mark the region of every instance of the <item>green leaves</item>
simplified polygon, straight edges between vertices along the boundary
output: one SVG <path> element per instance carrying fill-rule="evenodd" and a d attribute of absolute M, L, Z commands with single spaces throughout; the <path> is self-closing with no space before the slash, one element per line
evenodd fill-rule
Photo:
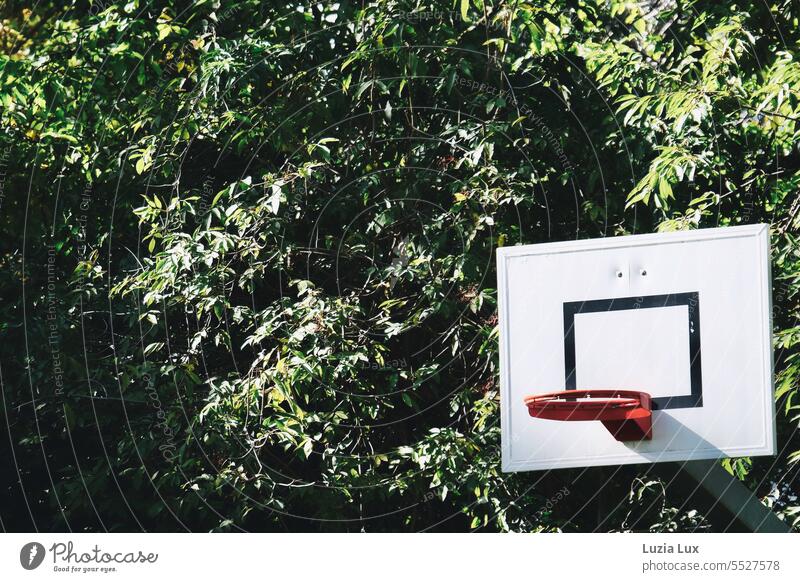
<path fill-rule="evenodd" d="M 331 149 L 326 144 L 339 142 L 339 138 L 327 137 L 307 146 L 307 150 L 310 155 L 315 152 L 319 153 L 326 162 L 331 162 Z"/>
<path fill-rule="evenodd" d="M 174 33 L 181 33 L 182 30 L 180 26 L 175 25 L 172 18 L 166 9 L 158 16 L 156 27 L 158 41 L 162 41 Z"/>
<path fill-rule="evenodd" d="M 457 0 L 460 4 L 460 11 L 461 17 L 464 22 L 469 22 L 468 11 L 469 13 L 470 4 L 469 0 Z"/>
<path fill-rule="evenodd" d="M 659 198 L 657 199 L 660 201 L 667 201 L 673 197 L 672 189 L 670 185 L 668 180 L 663 176 L 659 176 L 658 183 Z"/>
<path fill-rule="evenodd" d="M 698 166 L 703 167 L 708 163 L 705 156 L 698 156 L 679 147 L 665 146 L 657 148 L 658 155 L 651 163 L 647 173 L 637 184 L 627 197 L 626 208 L 641 202 L 646 205 L 652 198 L 656 207 L 662 209 L 668 209 L 671 201 L 674 197 L 672 184 L 687 179 L 691 182 Z"/>
<path fill-rule="evenodd" d="M 302 527 L 345 529 L 341 516 L 382 515 L 365 526 L 377 530 L 424 529 L 447 519 L 453 529 L 534 531 L 579 528 L 674 530 L 704 524 L 701 512 L 672 508 L 664 483 L 621 472 L 607 486 L 628 504 L 601 523 L 580 508 L 594 492 L 578 491 L 542 512 L 560 478 L 501 473 L 494 248 L 530 242 L 764 221 L 774 225 L 778 423 L 783 434 L 793 434 L 799 423 L 797 309 L 800 275 L 797 155 L 800 82 L 797 27 L 766 25 L 797 20 L 797 7 L 754 5 L 645 14 L 637 3 L 557 3 L 452 1 L 440 12 L 417 4 L 323 3 L 299 12 L 252 1 L 194 2 L 184 9 L 141 14 L 146 2 L 110 2 L 100 13 L 65 13 L 54 4 L 48 21 L 4 21 L 5 54 L 0 58 L 4 193 L 4 289 L 27 288 L 29 321 L 20 322 L 21 300 L 5 302 L 0 327 L 10 363 L 27 340 L 31 362 L 8 372 L 11 402 L 30 401 L 22 389 L 53 390 L 44 275 L 49 241 L 56 251 L 58 313 L 68 397 L 95 382 L 133 403 L 124 409 L 97 400 L 99 415 L 71 400 L 68 418 L 42 398 L 37 429 L 23 409 L 16 418 L 27 457 L 47 446 L 70 523 L 82 528 L 94 512 L 73 502 L 84 483 L 107 491 L 113 472 L 135 484 L 145 528 L 156 530 L 173 511 L 192 529 L 276 529 L 284 525 L 269 510 L 315 518 Z M 799 458 L 792 440 L 773 470 L 732 460 L 728 468 L 740 478 L 766 480 Z M 98 435 L 113 445 L 107 465 L 77 469 L 64 430 L 75 429 L 76 451 L 95 455 Z M 93 495 L 103 518 L 113 514 L 122 527 L 141 528 L 115 496 Z M 149 477 L 172 506 L 145 494 Z M 84 337 L 96 339 L 106 351 L 80 350 Z M 110 321 L 91 321 L 100 313 L 114 313 Z M 49 506 L 41 491 L 35 506 Z"/>

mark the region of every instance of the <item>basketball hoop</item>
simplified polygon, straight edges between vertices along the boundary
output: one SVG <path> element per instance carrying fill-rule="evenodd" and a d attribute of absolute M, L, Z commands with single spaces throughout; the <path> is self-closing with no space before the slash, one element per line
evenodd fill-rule
<path fill-rule="evenodd" d="M 597 390 L 571 390 L 527 396 L 524 400 L 531 417 L 561 421 L 587 421 L 600 420 L 617 441 L 651 440 L 652 436 L 651 396 L 644 392 L 625 390 L 599 389 Z"/>

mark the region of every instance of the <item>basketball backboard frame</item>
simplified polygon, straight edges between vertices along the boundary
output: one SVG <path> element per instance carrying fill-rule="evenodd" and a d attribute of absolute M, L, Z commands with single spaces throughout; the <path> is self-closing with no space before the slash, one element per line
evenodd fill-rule
<path fill-rule="evenodd" d="M 771 321 L 772 312 L 768 225 L 743 226 L 506 247 L 497 250 L 501 401 L 502 455 L 504 471 L 542 470 L 558 468 L 705 459 L 725 457 L 771 455 L 775 453 L 775 424 Z M 654 431 L 679 431 L 679 446 L 665 445 L 663 450 L 632 442 L 614 450 L 601 445 L 581 451 L 581 441 L 608 438 L 582 422 L 564 422 L 524 418 L 524 395 L 568 389 L 583 389 L 575 361 L 575 317 L 593 313 L 603 317 L 613 311 L 636 309 L 659 311 L 659 307 L 673 307 L 669 321 L 686 321 L 688 347 L 685 393 L 653 397 Z M 720 385 L 729 375 L 718 372 L 724 358 L 713 351 L 721 335 L 732 335 L 736 338 L 757 334 L 746 350 L 752 387 L 735 386 L 747 402 L 745 434 L 740 440 L 724 436 L 724 423 L 741 423 L 742 417 L 714 419 L 715 428 L 704 441 L 703 428 L 712 423 L 708 406 L 715 407 L 720 415 L 739 415 L 735 402 L 719 399 Z M 740 280 L 743 286 L 728 289 L 742 294 L 744 330 L 724 325 L 722 330 L 708 330 L 700 323 L 705 313 L 709 326 L 719 326 L 714 294 Z M 550 340 L 537 338 L 530 344 L 547 347 L 540 351 L 545 357 L 536 363 L 537 354 L 519 348 L 527 332 L 521 325 L 550 334 Z M 548 296 L 548 317 L 531 302 L 548 284 L 555 295 Z M 549 379 L 543 384 L 541 378 L 525 386 L 519 374 L 511 374 L 512 366 L 525 360 L 521 365 L 530 375 Z M 570 269 L 583 264 L 584 278 L 570 270 L 567 282 L 558 283 L 559 260 Z M 518 286 L 530 283 L 530 296 L 508 289 L 511 279 Z M 648 280 L 643 277 L 651 256 L 659 274 Z M 569 288 L 583 279 L 589 290 L 570 294 Z M 710 360 L 714 370 L 703 371 L 701 344 Z M 587 386 L 647 391 L 647 386 L 614 386 Z M 737 298 L 721 297 L 722 304 L 731 308 Z M 697 257 L 716 257 L 708 266 L 698 262 Z M 539 448 L 532 449 L 526 438 L 542 440 Z M 559 345 L 562 358 L 558 363 L 554 343 Z M 709 381 L 716 394 L 708 401 Z M 733 355 L 745 353 L 744 346 L 737 346 Z M 533 428 L 522 423 L 551 423 Z M 539 375 L 537 365 L 553 373 Z M 680 274 L 673 277 L 663 275 L 671 269 Z M 704 281 L 704 277 L 718 277 L 721 282 Z M 698 407 L 694 413 L 687 412 L 689 406 Z M 577 263 L 568 259 L 581 255 Z M 738 360 L 729 365 L 745 365 Z M 613 284 L 607 277 L 617 277 Z"/>

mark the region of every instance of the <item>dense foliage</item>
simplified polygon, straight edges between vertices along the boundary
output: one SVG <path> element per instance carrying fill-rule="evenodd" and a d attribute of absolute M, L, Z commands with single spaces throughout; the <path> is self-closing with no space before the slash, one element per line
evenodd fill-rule
<path fill-rule="evenodd" d="M 798 519 L 800 328 L 797 323 L 800 154 L 796 145 L 800 112 L 800 6 L 790 0 L 763 2 L 564 0 L 536 3 L 470 0 L 271 3 L 258 0 L 70 0 L 62 2 L 6 2 L 0 32 L 0 215 L 4 230 L 0 250 L 0 341 L 3 419 L 0 516 L 6 529 L 77 530 L 458 530 L 571 531 L 731 529 L 737 526 L 673 466 L 509 474 L 500 473 L 494 249 L 503 245 L 761 222 L 772 224 L 779 456 L 723 464 L 791 523 Z"/>

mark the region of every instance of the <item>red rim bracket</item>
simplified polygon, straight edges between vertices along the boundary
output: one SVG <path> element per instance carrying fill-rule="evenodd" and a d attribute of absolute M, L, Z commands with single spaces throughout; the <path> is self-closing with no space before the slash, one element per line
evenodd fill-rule
<path fill-rule="evenodd" d="M 652 421 L 651 398 L 648 393 L 628 390 L 602 389 L 600 390 L 571 390 L 527 396 L 524 400 L 531 417 L 561 421 L 587 421 L 600 420 L 617 441 L 652 440 Z"/>

